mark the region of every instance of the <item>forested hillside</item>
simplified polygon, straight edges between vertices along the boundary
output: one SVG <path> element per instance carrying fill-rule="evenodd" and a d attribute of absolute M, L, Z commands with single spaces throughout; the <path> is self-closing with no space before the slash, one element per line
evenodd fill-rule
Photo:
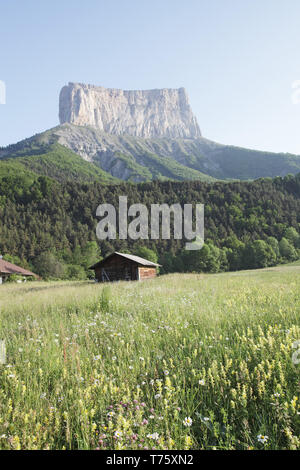
<path fill-rule="evenodd" d="M 104 185 L 98 182 L 88 184 L 75 182 L 59 182 L 49 178 L 21 172 L 17 174 L 5 174 L 0 180 L 0 253 L 12 256 L 44 276 L 63 277 L 85 277 L 89 263 L 115 249 L 137 253 L 144 247 L 151 249 L 163 265 L 163 271 L 217 271 L 266 266 L 299 258 L 300 190 L 300 175 L 257 180 L 253 182 L 222 182 L 208 183 L 195 181 L 189 182 L 156 182 L 136 184 L 123 183 L 116 185 Z M 205 204 L 205 246 L 200 252 L 188 252 L 183 249 L 185 240 L 121 240 L 96 242 L 96 209 L 99 204 L 108 202 L 118 207 L 118 198 L 121 194 L 128 196 L 128 204 L 143 203 L 148 206 L 159 203 L 201 203 Z M 40 266 L 53 266 L 48 273 Z"/>
<path fill-rule="evenodd" d="M 47 176 L 61 182 L 71 180 L 81 182 L 86 182 L 97 181 L 103 183 L 117 183 L 118 179 L 113 177 L 93 163 L 86 161 L 69 149 L 57 143 L 53 143 L 46 146 L 33 146 L 20 149 L 15 148 L 15 152 L 5 158 L 0 159 L 0 180 L 6 176 L 12 176 L 23 175 L 27 180 L 36 178 L 33 174 Z"/>

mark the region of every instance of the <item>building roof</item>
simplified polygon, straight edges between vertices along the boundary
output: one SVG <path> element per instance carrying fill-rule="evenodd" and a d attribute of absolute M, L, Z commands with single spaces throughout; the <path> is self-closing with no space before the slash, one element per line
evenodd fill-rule
<path fill-rule="evenodd" d="M 145 259 L 138 256 L 127 254 L 126 253 L 114 252 L 106 258 L 105 259 L 100 261 L 94 265 L 89 268 L 93 269 L 99 266 L 105 261 L 111 257 L 115 255 L 128 259 L 140 265 L 145 266 L 160 267 L 161 265 L 150 261 Z"/>
<path fill-rule="evenodd" d="M 0 274 L 13 274 L 27 276 L 31 276 L 38 277 L 37 275 L 25 269 L 11 263 L 0 258 Z"/>

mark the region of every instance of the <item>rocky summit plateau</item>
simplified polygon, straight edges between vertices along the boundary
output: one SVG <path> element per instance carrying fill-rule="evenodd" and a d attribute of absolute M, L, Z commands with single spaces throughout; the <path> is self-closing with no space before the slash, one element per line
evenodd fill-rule
<path fill-rule="evenodd" d="M 300 172 L 300 156 L 286 153 L 276 153 L 252 150 L 214 142 L 203 137 L 196 118 L 192 111 L 185 89 L 125 90 L 105 88 L 101 86 L 88 85 L 77 83 L 70 83 L 62 88 L 59 99 L 59 113 L 60 125 L 0 150 L 0 160 L 5 174 L 13 170 L 11 161 L 15 161 L 15 170 L 20 172 L 20 164 L 28 171 L 62 180 L 114 182 L 121 180 L 137 182 L 156 180 L 195 180 L 211 182 L 215 180 L 249 180 L 265 177 L 283 176 Z"/>
<path fill-rule="evenodd" d="M 71 83 L 63 87 L 60 93 L 59 106 L 59 116 L 61 124 L 68 123 L 83 126 L 92 126 L 109 134 L 124 135 L 124 134 L 146 138 L 158 137 L 181 138 L 196 138 L 201 137 L 200 128 L 189 104 L 188 96 L 184 88 L 174 89 L 132 90 L 110 89 L 99 86 L 88 85 L 77 83 Z"/>

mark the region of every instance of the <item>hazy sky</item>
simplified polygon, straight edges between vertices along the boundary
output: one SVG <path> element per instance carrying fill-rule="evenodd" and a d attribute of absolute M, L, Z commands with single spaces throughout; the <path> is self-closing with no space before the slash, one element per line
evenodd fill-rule
<path fill-rule="evenodd" d="M 192 108 L 198 119 L 204 137 L 223 143 L 264 150 L 300 153 L 300 93 L 291 86 L 297 79 L 300 92 L 300 0 L 82 0 L 0 0 L 0 80 L 6 83 L 6 104 L 0 104 L 0 147 L 58 125 L 58 96 L 61 87 L 70 81 L 89 83 L 113 88 L 136 89 L 171 88 L 186 87 Z M 3 88 L 0 81 L 0 102 Z"/>

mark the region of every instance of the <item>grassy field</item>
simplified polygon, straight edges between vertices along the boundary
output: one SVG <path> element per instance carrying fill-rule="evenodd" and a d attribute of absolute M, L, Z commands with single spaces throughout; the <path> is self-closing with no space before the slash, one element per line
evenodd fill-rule
<path fill-rule="evenodd" d="M 0 366 L 0 449 L 268 449 L 300 449 L 299 365 L 292 360 L 294 342 L 300 339 L 300 266 L 292 265 L 257 271 L 208 275 L 168 275 L 149 281 L 99 285 L 87 282 L 68 282 L 13 284 L 0 285 L 0 338 L 6 341 L 7 363 Z"/>

